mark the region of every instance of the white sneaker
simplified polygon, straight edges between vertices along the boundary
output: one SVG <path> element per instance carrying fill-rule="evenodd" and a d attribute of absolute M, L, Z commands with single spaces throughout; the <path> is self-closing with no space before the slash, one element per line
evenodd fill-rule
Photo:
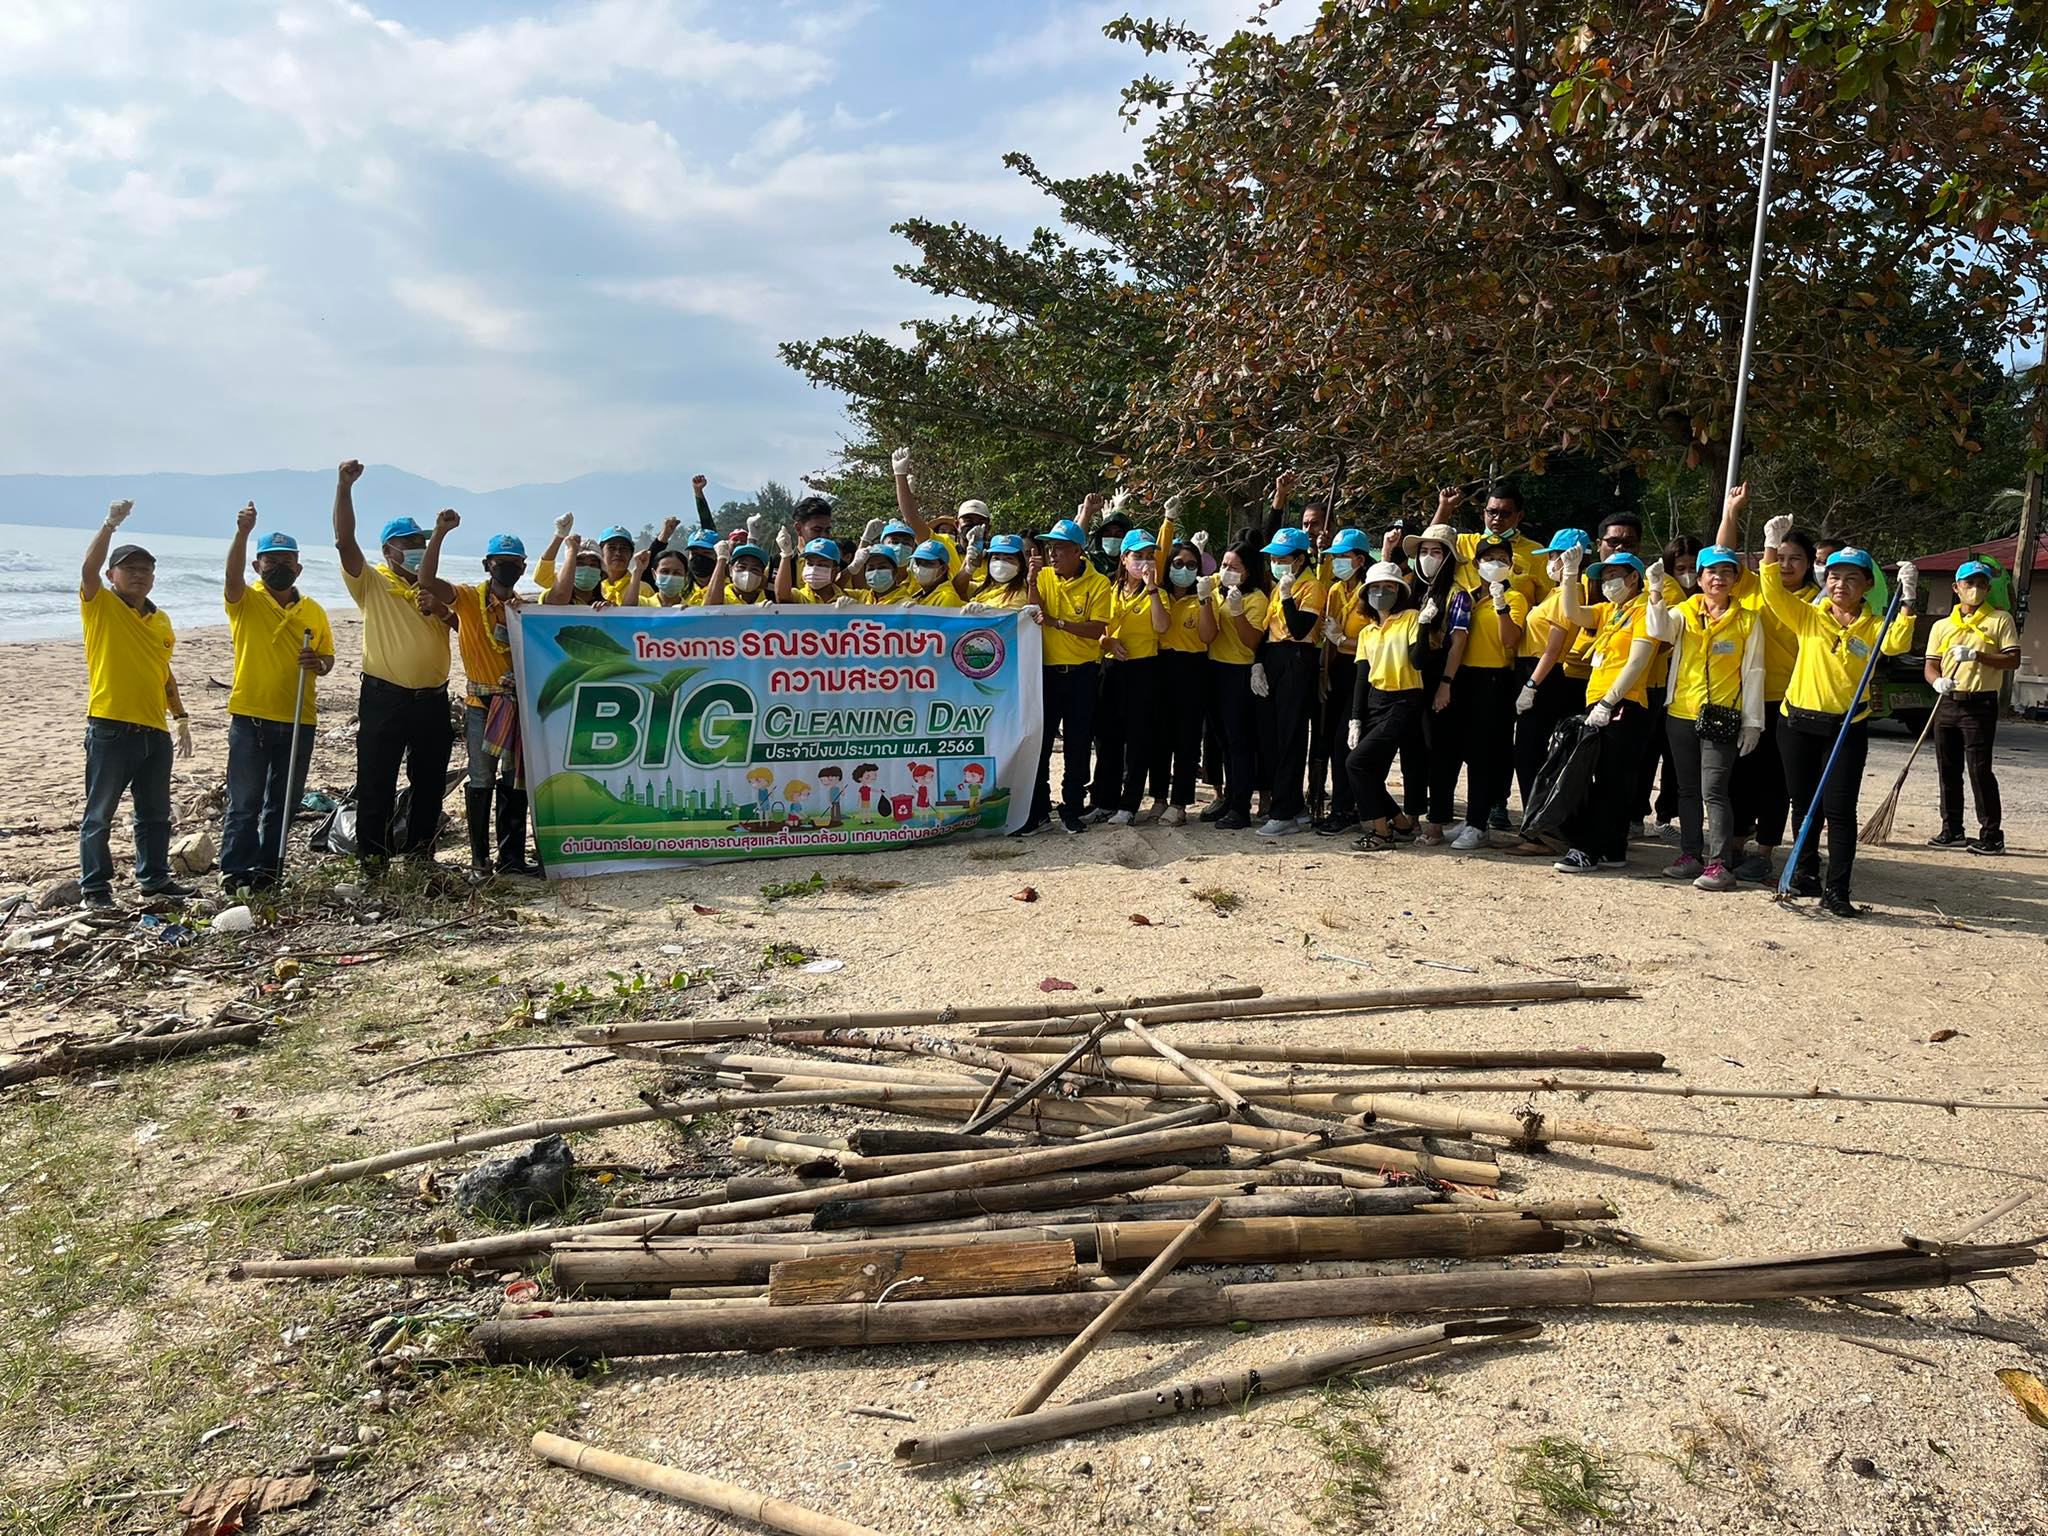
<path fill-rule="evenodd" d="M 1257 830 L 1256 835 L 1266 838 L 1274 838 L 1297 834 L 1301 829 L 1297 822 L 1291 819 L 1275 819 L 1266 820 Z"/>
<path fill-rule="evenodd" d="M 1184 808 L 1177 806 L 1171 806 L 1161 813 L 1160 820 L 1162 825 L 1177 827 L 1186 825 L 1187 817 Z"/>
<path fill-rule="evenodd" d="M 1119 810 L 1108 818 L 1108 825 L 1121 827 L 1132 825 L 1134 820 L 1132 813 L 1126 810 Z"/>
<path fill-rule="evenodd" d="M 1484 829 L 1467 824 L 1458 834 L 1451 845 L 1455 851 L 1469 852 L 1478 850 L 1487 844 Z"/>

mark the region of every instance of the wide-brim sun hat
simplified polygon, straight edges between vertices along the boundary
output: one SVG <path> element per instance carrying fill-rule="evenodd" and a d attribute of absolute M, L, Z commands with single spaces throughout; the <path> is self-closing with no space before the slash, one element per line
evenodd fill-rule
<path fill-rule="evenodd" d="M 1430 524 L 1419 534 L 1405 535 L 1402 541 L 1402 548 L 1409 558 L 1413 560 L 1423 542 L 1436 542 L 1444 545 L 1447 551 L 1455 558 L 1458 532 L 1451 524 Z"/>
<path fill-rule="evenodd" d="M 1401 567 L 1391 562 L 1381 561 L 1371 565 L 1364 578 L 1364 585 L 1368 587 L 1384 583 L 1405 584 L 1406 577 Z"/>

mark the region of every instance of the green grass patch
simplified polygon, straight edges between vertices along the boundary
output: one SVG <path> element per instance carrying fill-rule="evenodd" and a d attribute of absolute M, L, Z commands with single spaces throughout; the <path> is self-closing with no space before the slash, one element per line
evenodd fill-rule
<path fill-rule="evenodd" d="M 1626 1524 L 1633 1515 L 1635 1483 L 1625 1475 L 1619 1463 L 1569 1437 L 1550 1436 L 1512 1448 L 1517 1462 L 1509 1480 L 1518 1496 L 1517 1521 L 1525 1530 L 1542 1531 L 1575 1527 L 1587 1519 L 1603 1524 Z"/>

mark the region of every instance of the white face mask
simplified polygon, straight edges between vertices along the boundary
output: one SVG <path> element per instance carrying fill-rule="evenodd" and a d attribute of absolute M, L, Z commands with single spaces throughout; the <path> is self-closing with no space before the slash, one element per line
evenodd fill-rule
<path fill-rule="evenodd" d="M 1554 585 L 1561 583 L 1564 575 L 1562 563 L 1558 558 L 1552 558 L 1548 563 L 1546 569 L 1549 580 Z"/>
<path fill-rule="evenodd" d="M 928 590 L 938 584 L 946 575 L 945 567 L 934 563 L 922 562 L 915 565 L 915 576 L 920 587 Z"/>
<path fill-rule="evenodd" d="M 733 572 L 730 579 L 734 589 L 742 593 L 752 593 L 760 588 L 764 580 L 762 572 L 749 569 L 741 569 Z"/>
<path fill-rule="evenodd" d="M 1482 579 L 1490 583 L 1496 581 L 1505 581 L 1512 572 L 1512 564 L 1495 561 L 1489 561 L 1480 563 L 1478 570 Z"/>
<path fill-rule="evenodd" d="M 991 579 L 998 583 L 1005 584 L 1015 579 L 1021 569 L 1015 560 L 999 558 L 989 560 L 988 569 Z"/>
<path fill-rule="evenodd" d="M 1678 573 L 1676 579 L 1681 589 L 1688 591 L 1694 590 L 1698 583 L 1696 574 L 1690 570 Z"/>
<path fill-rule="evenodd" d="M 1419 572 L 1425 580 L 1433 579 L 1443 565 L 1443 556 L 1431 551 L 1420 556 L 1417 563 Z"/>
<path fill-rule="evenodd" d="M 1226 588 L 1236 588 L 1240 586 L 1243 580 L 1243 573 L 1239 571 L 1225 568 L 1218 573 L 1219 584 Z"/>
<path fill-rule="evenodd" d="M 1382 583 L 1368 589 L 1367 598 L 1370 607 L 1376 612 L 1384 614 L 1392 610 L 1397 599 L 1397 591 L 1393 588 Z"/>
<path fill-rule="evenodd" d="M 1629 584 L 1626 578 L 1617 576 L 1603 580 L 1601 590 L 1606 600 L 1611 603 L 1621 603 L 1626 601 L 1629 595 Z"/>
<path fill-rule="evenodd" d="M 834 568 L 829 565 L 807 565 L 804 570 L 804 579 L 807 587 L 815 591 L 825 590 L 832 585 L 834 577 Z"/>
<path fill-rule="evenodd" d="M 1347 557 L 1335 557 L 1332 561 L 1332 573 L 1337 580 L 1348 580 L 1356 573 L 1357 565 L 1355 561 Z"/>

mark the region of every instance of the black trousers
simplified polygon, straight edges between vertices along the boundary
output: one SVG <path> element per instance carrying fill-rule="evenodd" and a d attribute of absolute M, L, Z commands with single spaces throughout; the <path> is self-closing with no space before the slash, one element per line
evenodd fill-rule
<path fill-rule="evenodd" d="M 1755 751 L 1738 760 L 1735 776 L 1736 840 L 1751 836 L 1760 849 L 1774 849 L 1783 842 L 1789 806 L 1780 744 L 1784 722 L 1780 701 L 1766 702 L 1763 734 Z"/>
<path fill-rule="evenodd" d="M 1401 752 L 1404 785 L 1403 804 L 1407 813 L 1431 824 L 1446 825 L 1454 819 L 1455 790 L 1462 762 L 1462 749 L 1456 703 L 1439 712 L 1433 707 L 1441 681 L 1441 662 L 1435 671 L 1424 670 L 1421 694 L 1421 728 L 1411 749 Z"/>
<path fill-rule="evenodd" d="M 1211 715 L 1211 694 L 1208 659 L 1204 653 L 1162 649 L 1156 679 L 1159 702 L 1150 775 L 1150 792 L 1155 801 L 1182 808 L 1193 804 L 1201 765 L 1205 727 Z"/>
<path fill-rule="evenodd" d="M 1344 768 L 1358 818 L 1369 821 L 1395 818 L 1401 812 L 1385 784 L 1394 759 L 1419 736 L 1423 694 L 1420 690 L 1388 691 L 1369 690 L 1360 745 L 1349 753 Z"/>
<path fill-rule="evenodd" d="M 2002 812 L 1999 785 L 1991 762 L 1998 718 L 1998 691 L 1954 692 L 1937 701 L 1932 733 L 1937 757 L 1943 829 L 1960 834 L 1964 828 L 1962 789 L 1965 770 L 1982 835 L 2002 834 Z"/>
<path fill-rule="evenodd" d="M 1667 691 L 1664 687 L 1652 687 L 1647 690 L 1648 735 L 1642 743 L 1637 786 L 1633 799 L 1632 820 L 1648 820 L 1653 810 L 1652 797 L 1655 788 L 1655 818 L 1659 823 L 1676 818 L 1677 796 L 1665 728 Z M 1660 764 L 1664 771 L 1659 785 Z"/>
<path fill-rule="evenodd" d="M 1454 681 L 1452 709 L 1458 713 L 1457 729 L 1467 782 L 1466 824 L 1485 830 L 1491 810 L 1505 802 L 1514 767 L 1514 703 L 1519 690 L 1515 672 L 1511 667 L 1483 668 L 1463 667 Z"/>
<path fill-rule="evenodd" d="M 1250 665 L 1212 661 L 1209 668 L 1212 701 L 1221 739 L 1224 766 L 1222 794 L 1228 811 L 1249 817 L 1255 788 L 1258 784 L 1259 732 L 1257 702 L 1250 686 Z"/>
<path fill-rule="evenodd" d="M 1079 815 L 1085 796 L 1100 664 L 1091 662 L 1067 666 L 1044 665 L 1042 672 L 1043 728 L 1040 759 L 1033 794 L 1031 818 L 1042 821 L 1051 815 L 1050 764 L 1056 734 L 1064 746 L 1061 808 Z"/>
<path fill-rule="evenodd" d="M 1586 797 L 1563 831 L 1571 847 L 1604 862 L 1625 860 L 1644 749 L 1644 737 L 1651 728 L 1651 713 L 1646 707 L 1624 702 L 1598 735 L 1600 752 Z"/>
<path fill-rule="evenodd" d="M 1299 817 L 1305 810 L 1304 788 L 1311 719 L 1318 706 L 1319 654 L 1316 646 L 1292 642 L 1269 642 L 1260 650 L 1269 685 L 1273 720 L 1273 759 L 1269 815 L 1283 821 Z"/>
<path fill-rule="evenodd" d="M 1161 702 L 1159 687 L 1159 658 L 1154 656 L 1101 663 L 1102 681 L 1094 725 L 1095 765 L 1088 799 L 1095 808 L 1136 812 L 1142 801 L 1145 780 L 1155 754 L 1156 720 Z"/>
<path fill-rule="evenodd" d="M 410 789 L 407 852 L 430 857 L 439 827 L 453 737 L 446 686 L 412 691 L 365 674 L 361 684 L 357 745 L 357 841 L 362 859 L 389 858 L 388 829 L 395 803 L 401 763 Z"/>
<path fill-rule="evenodd" d="M 1805 881 L 1819 873 L 1819 846 L 1823 821 L 1827 839 L 1826 892 L 1846 898 L 1849 894 L 1858 834 L 1857 804 L 1868 751 L 1868 721 L 1854 722 L 1843 737 L 1840 754 L 1823 790 L 1820 781 L 1836 733 L 1832 720 L 1825 731 L 1806 730 L 1787 722 L 1779 737 L 1795 831 L 1803 826 L 1817 791 L 1820 795 L 1819 816 L 1801 851 L 1795 875 Z"/>
<path fill-rule="evenodd" d="M 1535 779 L 1547 755 L 1550 736 L 1560 721 L 1584 708 L 1585 680 L 1567 676 L 1561 666 L 1554 668 L 1537 688 L 1536 699 L 1529 711 L 1515 718 L 1514 771 L 1518 792 L 1525 808 Z"/>
<path fill-rule="evenodd" d="M 1333 654 L 1328 659 L 1328 687 L 1318 712 L 1317 734 L 1312 735 L 1309 768 L 1312 805 L 1319 800 L 1322 782 L 1322 761 L 1318 756 L 1318 743 L 1330 770 L 1329 813 L 1345 823 L 1354 820 L 1357 812 L 1347 765 L 1349 750 L 1347 745 L 1356 679 L 1356 657 Z"/>

